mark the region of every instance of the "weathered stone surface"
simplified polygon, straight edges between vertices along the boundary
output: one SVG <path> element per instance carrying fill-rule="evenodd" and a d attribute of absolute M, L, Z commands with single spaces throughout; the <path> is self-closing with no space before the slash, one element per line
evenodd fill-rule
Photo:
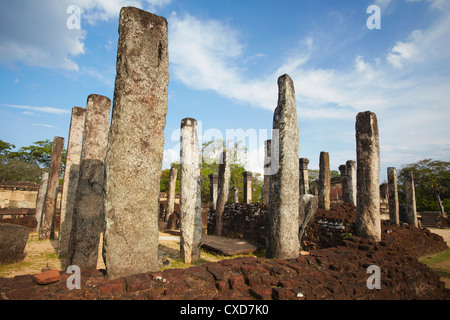
<path fill-rule="evenodd" d="M 398 196 L 397 175 L 396 168 L 394 167 L 388 167 L 387 170 L 388 181 L 389 205 L 389 209 L 390 223 L 392 224 L 399 225 L 400 222 L 399 217 L 399 207 Z"/>
<path fill-rule="evenodd" d="M 358 113 L 356 120 L 356 127 L 357 165 L 357 199 L 355 228 L 358 236 L 374 241 L 381 241 L 380 204 L 379 188 L 380 158 L 379 135 L 376 115 L 369 111 Z"/>
<path fill-rule="evenodd" d="M 52 151 L 49 169 L 49 176 L 48 180 L 47 191 L 45 197 L 41 226 L 39 233 L 39 239 L 49 239 L 51 235 L 53 222 L 56 206 L 56 202 L 58 191 L 59 182 L 61 170 L 62 153 L 64 148 L 64 138 L 60 137 L 54 137 L 52 147 Z"/>
<path fill-rule="evenodd" d="M 331 180 L 329 160 L 329 152 L 321 152 L 319 162 L 319 181 L 318 185 L 319 193 L 319 207 L 326 210 L 330 210 L 330 196 Z"/>
<path fill-rule="evenodd" d="M 252 203 L 252 172 L 248 171 L 244 171 L 243 173 L 244 187 L 243 197 L 244 196 L 243 202 L 248 204 Z"/>
<path fill-rule="evenodd" d="M 230 176 L 231 172 L 230 169 L 230 165 L 228 157 L 229 156 L 225 150 L 220 157 L 218 180 L 218 196 L 216 210 L 216 224 L 215 229 L 216 235 L 221 236 L 222 228 L 222 216 L 225 206 L 228 201 L 229 195 L 229 188 Z"/>
<path fill-rule="evenodd" d="M 56 282 L 58 282 L 61 278 L 60 272 L 57 270 L 53 269 L 51 270 L 47 270 L 33 276 L 33 281 L 38 284 L 41 285 L 45 285 L 50 284 Z"/>
<path fill-rule="evenodd" d="M 68 255 L 68 244 L 70 235 L 72 228 L 72 221 L 73 211 L 78 183 L 79 175 L 79 168 L 82 148 L 86 109 L 78 107 L 73 107 L 72 111 L 67 150 L 66 160 L 63 184 L 63 188 L 61 198 L 60 225 L 59 230 L 58 255 Z"/>
<path fill-rule="evenodd" d="M 318 197 L 314 195 L 309 194 L 299 195 L 299 219 L 298 217 L 299 225 L 299 232 L 298 234 L 300 245 L 302 244 L 302 238 L 310 223 L 313 220 L 318 208 Z"/>
<path fill-rule="evenodd" d="M 109 134 L 106 160 L 105 201 L 106 223 L 103 254 L 108 276 L 114 278 L 142 272 L 155 271 L 158 266 L 158 200 L 160 189 L 160 181 L 164 144 L 164 130 L 167 111 L 168 63 L 168 28 L 166 19 L 136 8 L 128 7 L 121 9 L 119 24 L 119 36 L 117 60 L 117 68 L 111 126 Z"/>
<path fill-rule="evenodd" d="M 180 230 L 181 234 L 180 243 L 180 256 L 184 263 L 189 263 L 194 262 L 200 259 L 200 252 L 202 232 L 201 209 L 201 193 L 200 176 L 199 149 L 197 133 L 197 120 L 190 118 L 184 118 L 181 123 L 180 152 L 180 168 L 181 172 L 180 179 Z"/>
<path fill-rule="evenodd" d="M 346 200 L 356 206 L 357 184 L 357 177 L 356 162 L 352 160 L 348 160 L 346 163 L 347 175 L 347 188 L 348 188 L 347 192 L 348 200 Z"/>
<path fill-rule="evenodd" d="M 2 223 L 0 226 L 0 264 L 9 264 L 19 262 L 24 259 L 24 250 L 26 246 L 30 229 L 24 226 L 19 225 Z"/>
<path fill-rule="evenodd" d="M 270 181 L 271 153 L 271 140 L 269 139 L 270 140 L 265 140 L 264 145 L 264 182 L 262 188 L 262 201 L 261 201 L 263 205 L 268 206 L 269 202 Z"/>
<path fill-rule="evenodd" d="M 233 197 L 233 203 L 239 203 L 239 189 L 237 187 L 233 187 L 232 189 Z"/>
<path fill-rule="evenodd" d="M 341 178 L 342 188 L 342 197 L 345 202 L 349 202 L 349 198 L 348 193 L 349 189 L 347 183 L 348 182 L 347 175 L 347 166 L 345 165 L 340 165 L 339 168 Z"/>
<path fill-rule="evenodd" d="M 35 215 L 37 222 L 36 230 L 39 234 L 39 231 L 41 227 L 43 211 L 45 199 L 46 194 L 48 185 L 48 172 L 43 172 L 41 176 L 41 180 L 39 186 L 38 192 L 36 200 L 36 211 Z"/>
<path fill-rule="evenodd" d="M 215 212 L 216 210 L 217 203 L 218 187 L 218 174 L 216 173 L 212 173 L 208 176 L 210 180 L 210 198 L 209 202 L 210 206 L 210 212 Z"/>
<path fill-rule="evenodd" d="M 167 224 L 169 220 L 174 211 L 175 200 L 176 188 L 176 184 L 178 171 L 178 167 L 176 166 L 172 166 L 170 170 L 169 176 L 169 180 L 167 198 L 167 202 L 165 216 L 165 221 Z"/>
<path fill-rule="evenodd" d="M 309 194 L 309 184 L 308 169 L 309 159 L 305 158 L 299 158 L 299 189 L 300 195 Z"/>
<path fill-rule="evenodd" d="M 271 258 L 296 258 L 299 254 L 298 223 L 299 171 L 299 132 L 294 84 L 291 78 L 287 75 L 282 75 L 278 80 L 279 95 L 278 98 L 278 104 L 274 112 L 271 155 L 272 155 L 271 171 L 276 173 L 272 174 L 270 180 L 270 189 L 268 215 L 266 253 L 266 257 Z"/>
<path fill-rule="evenodd" d="M 418 226 L 416 207 L 415 191 L 414 180 L 414 176 L 412 171 L 409 170 L 405 172 L 405 183 L 406 205 L 406 217 L 407 223 L 416 227 Z"/>
<path fill-rule="evenodd" d="M 100 239 L 100 235 L 104 228 L 104 220 L 105 220 L 103 191 L 104 185 L 104 161 L 106 154 L 107 141 L 110 119 L 110 110 L 111 102 L 109 98 L 100 95 L 90 94 L 87 100 L 83 145 L 80 166 L 79 178 L 73 211 L 72 224 L 72 229 L 69 240 L 68 255 L 68 265 L 76 265 L 82 268 L 96 268 L 98 257 L 98 247 Z"/>

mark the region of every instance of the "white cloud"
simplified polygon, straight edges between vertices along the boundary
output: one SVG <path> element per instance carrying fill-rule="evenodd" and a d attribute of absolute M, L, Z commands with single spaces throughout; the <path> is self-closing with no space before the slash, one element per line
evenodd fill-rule
<path fill-rule="evenodd" d="M 58 115 L 63 115 L 70 114 L 70 111 L 68 110 L 51 107 L 46 106 L 44 107 L 37 107 L 22 105 L 0 104 L 3 106 L 11 108 L 27 110 L 36 112 L 40 112 L 53 114 Z M 27 115 L 32 115 L 33 113 L 28 111 Z"/>
<path fill-rule="evenodd" d="M 59 129 L 58 127 L 53 125 L 47 124 L 31 124 L 34 126 L 49 128 Z"/>

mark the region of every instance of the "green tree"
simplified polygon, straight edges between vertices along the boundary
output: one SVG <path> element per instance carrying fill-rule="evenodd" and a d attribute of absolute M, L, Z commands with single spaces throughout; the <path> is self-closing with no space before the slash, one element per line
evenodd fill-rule
<path fill-rule="evenodd" d="M 405 197 L 404 192 L 405 171 L 413 171 L 416 197 L 416 205 L 418 211 L 438 211 L 450 210 L 450 162 L 429 159 L 425 159 L 415 163 L 404 166 L 399 173 L 399 199 L 404 201 Z"/>

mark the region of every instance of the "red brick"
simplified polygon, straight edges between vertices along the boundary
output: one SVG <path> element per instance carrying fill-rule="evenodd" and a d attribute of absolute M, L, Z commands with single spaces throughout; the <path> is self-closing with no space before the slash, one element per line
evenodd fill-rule
<path fill-rule="evenodd" d="M 52 283 L 57 282 L 61 279 L 60 272 L 57 270 L 47 270 L 38 274 L 33 276 L 33 281 L 38 284 L 42 285 L 46 285 Z"/>

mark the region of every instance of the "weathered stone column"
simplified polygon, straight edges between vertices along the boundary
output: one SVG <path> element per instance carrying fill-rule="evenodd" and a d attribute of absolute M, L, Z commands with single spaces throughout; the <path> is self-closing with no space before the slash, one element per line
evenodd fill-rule
<path fill-rule="evenodd" d="M 418 226 L 416 207 L 416 205 L 414 179 L 413 171 L 409 170 L 405 172 L 405 183 L 406 205 L 406 215 L 407 223 L 416 227 Z"/>
<path fill-rule="evenodd" d="M 166 19 L 133 7 L 121 8 L 119 23 L 119 34 L 116 75 L 111 127 L 109 133 L 106 162 L 105 201 L 106 227 L 104 235 L 103 255 L 109 278 L 115 278 L 143 272 L 156 271 L 158 267 L 158 245 L 159 233 L 158 224 L 160 180 L 164 147 L 164 129 L 167 110 L 168 64 L 168 27 Z"/>
<path fill-rule="evenodd" d="M 278 78 L 278 85 L 279 91 L 277 107 L 274 112 L 272 139 L 272 170 L 273 174 L 270 179 L 270 189 L 267 225 L 266 248 L 266 257 L 284 259 L 298 257 L 300 247 L 298 235 L 299 231 L 298 217 L 299 211 L 299 132 L 294 84 L 291 78 L 287 74 Z"/>
<path fill-rule="evenodd" d="M 330 196 L 331 180 L 329 160 L 329 152 L 320 152 L 319 169 L 319 181 L 318 185 L 319 191 L 319 207 L 326 210 L 330 210 Z"/>
<path fill-rule="evenodd" d="M 339 168 L 341 178 L 342 188 L 342 197 L 344 202 L 349 202 L 348 200 L 349 196 L 348 198 L 347 174 L 347 166 L 345 165 L 340 165 Z"/>
<path fill-rule="evenodd" d="M 217 201 L 218 191 L 218 174 L 214 173 L 212 173 L 208 176 L 210 180 L 210 212 L 215 212 L 216 210 Z"/>
<path fill-rule="evenodd" d="M 39 235 L 40 231 L 42 222 L 42 216 L 44 205 L 48 184 L 48 176 L 49 176 L 48 172 L 43 172 L 41 176 L 41 180 L 39 186 L 38 192 L 36 200 L 36 212 L 35 216 L 37 221 L 37 225 L 36 229 Z"/>
<path fill-rule="evenodd" d="M 52 146 L 52 150 L 50 163 L 47 189 L 45 196 L 41 226 L 39 234 L 39 239 L 49 239 L 51 234 L 52 226 L 55 215 L 56 203 L 58 192 L 59 182 L 61 171 L 62 154 L 64 147 L 64 138 L 60 137 L 54 137 Z"/>
<path fill-rule="evenodd" d="M 348 202 L 351 203 L 356 206 L 357 192 L 357 179 L 356 162 L 352 160 L 348 160 L 346 163 L 347 171 L 347 188 Z"/>
<path fill-rule="evenodd" d="M 221 236 L 222 230 L 222 216 L 224 211 L 225 205 L 228 201 L 229 197 L 229 188 L 230 176 L 231 172 L 230 169 L 230 165 L 228 157 L 229 156 L 225 150 L 221 156 L 219 164 L 218 172 L 218 197 L 216 209 L 216 216 L 215 229 L 216 235 Z"/>
<path fill-rule="evenodd" d="M 264 180 L 262 188 L 262 204 L 266 206 L 268 206 L 269 200 L 270 180 L 271 154 L 271 140 L 269 139 L 270 140 L 265 140 L 264 145 Z"/>
<path fill-rule="evenodd" d="M 355 228 L 358 236 L 374 241 L 381 241 L 380 205 L 379 188 L 380 160 L 379 137 L 377 119 L 374 113 L 368 111 L 358 113 L 356 120 L 356 135 L 357 157 L 357 199 Z"/>
<path fill-rule="evenodd" d="M 247 204 L 253 203 L 252 202 L 252 172 L 248 171 L 244 171 L 243 173 L 243 177 L 244 183 L 243 182 L 244 188 L 243 197 L 244 195 L 243 202 Z"/>
<path fill-rule="evenodd" d="M 391 224 L 399 225 L 400 222 L 399 217 L 399 209 L 398 194 L 397 177 L 396 168 L 394 167 L 388 167 L 387 169 L 388 183 L 388 192 L 389 196 L 388 197 L 390 221 Z"/>
<path fill-rule="evenodd" d="M 232 192 L 233 190 L 233 203 L 239 203 L 239 189 L 237 187 L 233 187 Z"/>
<path fill-rule="evenodd" d="M 66 159 L 62 192 L 61 199 L 60 224 L 59 230 L 58 255 L 68 255 L 68 246 L 70 235 L 72 228 L 72 221 L 73 211 L 79 177 L 79 170 L 82 147 L 84 126 L 85 122 L 85 115 L 86 109 L 78 107 L 73 107 L 72 111 L 69 134 Z"/>
<path fill-rule="evenodd" d="M 181 123 L 180 156 L 180 168 L 181 172 L 180 179 L 180 230 L 181 234 L 180 251 L 180 256 L 184 263 L 189 263 L 194 262 L 200 259 L 200 251 L 202 232 L 201 209 L 201 191 L 200 176 L 199 153 L 199 148 L 197 134 L 197 120 L 190 118 L 184 118 Z"/>
<path fill-rule="evenodd" d="M 308 169 L 309 159 L 305 158 L 299 158 L 299 191 L 300 195 L 309 194 L 309 184 Z"/>
<path fill-rule="evenodd" d="M 90 94 L 87 100 L 83 144 L 80 164 L 78 186 L 77 188 L 72 221 L 72 231 L 70 235 L 68 250 L 68 265 L 76 265 L 82 268 L 96 268 L 98 259 L 98 248 L 100 240 L 100 235 L 104 228 L 105 215 L 104 210 L 104 198 L 103 194 L 104 182 L 105 159 L 110 119 L 111 102 L 109 98 L 100 95 Z"/>
<path fill-rule="evenodd" d="M 170 170 L 169 177 L 168 189 L 167 198 L 165 217 L 165 222 L 168 223 L 170 218 L 172 215 L 174 211 L 175 198 L 176 190 L 176 184 L 178 171 L 178 167 L 176 166 L 172 166 Z"/>

